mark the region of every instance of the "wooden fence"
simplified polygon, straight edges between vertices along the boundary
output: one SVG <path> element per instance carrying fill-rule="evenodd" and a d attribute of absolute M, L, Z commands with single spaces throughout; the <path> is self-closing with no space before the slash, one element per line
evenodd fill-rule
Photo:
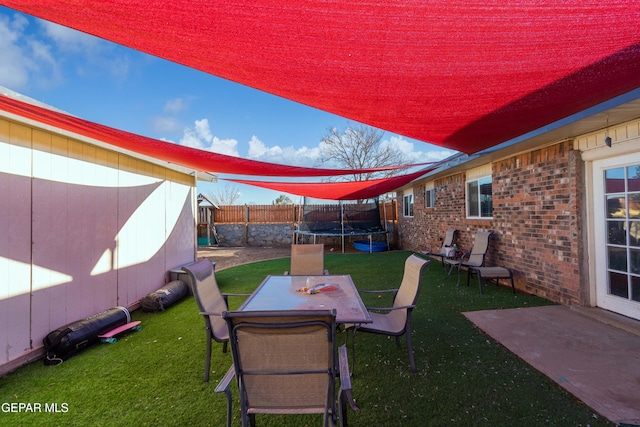
<path fill-rule="evenodd" d="M 291 204 L 289 205 L 238 205 L 220 206 L 220 209 L 213 209 L 213 224 L 236 223 L 293 223 L 301 222 L 302 216 L 303 205 L 297 204 Z M 397 200 L 391 199 L 380 203 L 379 207 L 381 219 L 394 222 L 397 220 Z M 339 211 L 339 204 L 329 204 L 313 206 L 318 210 Z"/>

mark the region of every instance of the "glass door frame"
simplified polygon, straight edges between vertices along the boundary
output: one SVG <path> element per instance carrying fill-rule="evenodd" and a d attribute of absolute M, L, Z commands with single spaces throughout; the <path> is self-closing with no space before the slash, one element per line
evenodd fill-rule
<path fill-rule="evenodd" d="M 596 300 L 597 306 L 640 320 L 640 254 L 639 237 L 634 236 L 640 231 L 640 212 L 632 211 L 633 204 L 640 201 L 640 180 L 630 180 L 627 175 L 631 169 L 635 174 L 640 168 L 640 160 L 638 153 L 593 161 L 593 220 L 596 291 Z"/>

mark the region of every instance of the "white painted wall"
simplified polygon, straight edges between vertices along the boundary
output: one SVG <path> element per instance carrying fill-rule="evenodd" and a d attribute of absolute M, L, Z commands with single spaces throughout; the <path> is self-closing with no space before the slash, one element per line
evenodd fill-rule
<path fill-rule="evenodd" d="M 42 340 L 52 330 L 118 305 L 130 306 L 166 283 L 168 270 L 194 259 L 196 252 L 195 223 L 195 179 L 185 172 L 171 169 L 50 131 L 0 118 L 0 369 L 42 347 Z"/>

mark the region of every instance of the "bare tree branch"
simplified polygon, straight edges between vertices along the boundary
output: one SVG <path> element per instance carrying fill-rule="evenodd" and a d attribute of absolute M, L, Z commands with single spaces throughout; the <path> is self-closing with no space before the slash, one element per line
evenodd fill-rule
<path fill-rule="evenodd" d="M 349 126 L 342 132 L 336 128 L 329 128 L 329 134 L 323 137 L 320 145 L 322 152 L 320 163 L 332 162 L 347 169 L 377 168 L 387 166 L 407 164 L 408 160 L 400 150 L 390 145 L 381 146 L 384 132 L 375 128 L 363 125 Z M 348 178 L 337 178 L 352 181 L 360 181 L 387 177 L 396 175 L 398 170 L 390 171 L 352 175 Z"/>
<path fill-rule="evenodd" d="M 211 199 L 219 206 L 225 206 L 234 205 L 240 196 L 240 191 L 235 187 L 227 183 L 224 187 L 220 188 L 218 192 L 210 194 Z"/>

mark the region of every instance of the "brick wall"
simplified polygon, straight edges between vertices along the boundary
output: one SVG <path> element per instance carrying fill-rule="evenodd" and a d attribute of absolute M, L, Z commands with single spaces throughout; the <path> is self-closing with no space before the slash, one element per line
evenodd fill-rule
<path fill-rule="evenodd" d="M 511 265 L 523 279 L 524 290 L 563 304 L 581 303 L 580 293 L 581 219 L 582 163 L 578 152 L 572 151 L 569 141 L 514 157 L 493 164 L 494 225 L 501 232 L 504 251 L 498 254 L 498 264 Z"/>
<path fill-rule="evenodd" d="M 434 209 L 425 209 L 424 204 L 424 186 L 414 186 L 414 218 L 400 218 L 400 240 L 403 248 L 417 251 L 440 246 L 440 239 L 448 228 L 460 229 L 458 246 L 466 250 L 471 248 L 476 231 L 491 230 L 495 232 L 487 258 L 487 265 L 500 265 L 512 268 L 515 274 L 517 288 L 563 304 L 582 303 L 581 284 L 581 273 L 580 264 L 582 255 L 581 222 L 583 175 L 583 165 L 579 152 L 572 150 L 569 141 L 495 162 L 492 166 L 493 220 L 467 220 L 465 213 L 465 175 L 461 173 L 435 181 L 436 199 Z"/>

